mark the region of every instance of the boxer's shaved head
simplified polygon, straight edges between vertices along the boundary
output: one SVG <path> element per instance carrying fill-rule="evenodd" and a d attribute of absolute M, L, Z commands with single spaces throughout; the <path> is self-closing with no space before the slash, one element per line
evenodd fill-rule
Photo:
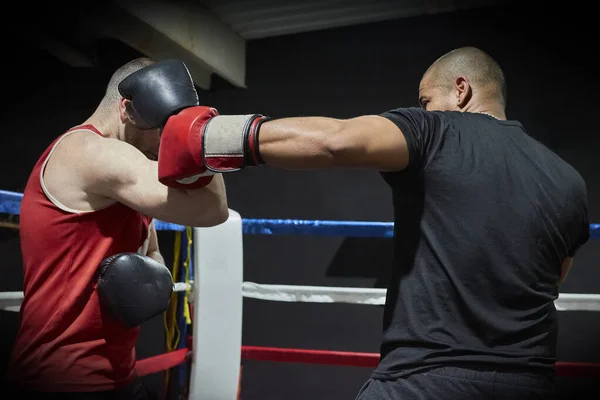
<path fill-rule="evenodd" d="M 118 90 L 118 86 L 121 81 L 126 77 L 131 74 L 147 66 L 156 63 L 153 59 L 145 57 L 140 57 L 129 62 L 125 64 L 116 70 L 112 75 L 107 86 L 104 100 L 109 102 L 118 101 L 121 97 Z"/>
<path fill-rule="evenodd" d="M 470 85 L 482 95 L 488 98 L 493 98 L 500 102 L 503 106 L 506 106 L 506 84 L 504 74 L 498 63 L 489 55 L 485 52 L 475 47 L 462 47 L 449 52 L 439 58 L 429 67 L 424 76 L 434 85 L 447 90 L 451 90 L 457 78 L 464 77 L 469 81 Z"/>
<path fill-rule="evenodd" d="M 129 119 L 131 118 L 128 109 L 130 103 L 125 104 L 122 97 L 119 92 L 118 87 L 121 81 L 131 74 L 143 68 L 156 63 L 156 61 L 147 57 L 141 57 L 132 60 L 118 68 L 112 75 L 106 87 L 106 92 L 96 110 L 91 118 L 95 126 L 102 131 L 113 132 L 111 137 L 115 137 L 132 145 L 142 152 L 148 159 L 157 160 L 158 149 L 160 140 L 160 129 L 140 129 Z"/>

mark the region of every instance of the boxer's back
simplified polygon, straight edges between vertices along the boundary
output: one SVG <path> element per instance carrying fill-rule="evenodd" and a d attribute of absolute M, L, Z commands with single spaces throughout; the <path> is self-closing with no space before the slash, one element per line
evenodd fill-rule
<path fill-rule="evenodd" d="M 395 267 L 389 287 L 391 301 L 386 305 L 384 320 L 383 360 L 374 375 L 381 377 L 396 376 L 433 365 L 501 365 L 533 371 L 551 372 L 555 361 L 556 331 L 556 312 L 553 302 L 557 295 L 562 262 L 589 234 L 585 183 L 577 171 L 527 134 L 517 121 L 501 121 L 487 115 L 455 112 L 433 112 L 436 130 L 427 146 L 427 154 L 418 167 L 399 173 L 382 173 L 394 192 L 395 226 Z"/>
<path fill-rule="evenodd" d="M 10 368 L 10 378 L 14 383 L 34 390 L 53 391 L 85 391 L 106 390 L 126 384 L 134 377 L 135 345 L 140 328 L 124 329 L 101 312 L 96 291 L 97 268 L 102 259 L 115 253 L 140 251 L 148 235 L 149 218 L 119 203 L 113 203 L 95 211 L 72 209 L 59 201 L 44 183 L 44 167 L 63 135 L 49 146 L 34 167 L 27 184 L 21 206 L 20 231 L 24 276 L 24 299 L 21 309 L 21 324 L 13 349 Z M 100 134 L 92 126 L 79 127 Z"/>

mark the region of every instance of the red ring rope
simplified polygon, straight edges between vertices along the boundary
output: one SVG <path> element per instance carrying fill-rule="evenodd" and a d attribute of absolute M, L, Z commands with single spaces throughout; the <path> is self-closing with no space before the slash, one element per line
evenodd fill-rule
<path fill-rule="evenodd" d="M 264 347 L 252 346 L 242 346 L 242 359 L 268 361 L 295 363 L 322 364 L 344 366 L 370 367 L 373 368 L 377 366 L 379 359 L 379 353 L 365 353 L 319 350 L 314 350 Z M 600 364 L 592 363 L 570 362 L 555 362 L 557 376 L 570 377 L 600 378 Z"/>
<path fill-rule="evenodd" d="M 138 376 L 143 376 L 162 371 L 167 370 L 181 364 L 187 360 L 192 353 L 186 348 L 177 350 L 136 361 L 135 369 Z"/>
<path fill-rule="evenodd" d="M 379 353 L 367 353 L 321 350 L 261 347 L 257 346 L 242 346 L 242 359 L 249 360 L 295 363 L 317 364 L 376 368 L 379 360 Z M 185 348 L 140 360 L 136 364 L 136 370 L 139 376 L 142 376 L 166 370 L 181 364 L 187 360 L 190 353 L 189 349 Z M 557 376 L 565 377 L 600 378 L 600 364 L 580 362 L 555 362 Z"/>
<path fill-rule="evenodd" d="M 252 360 L 299 363 L 320 364 L 344 366 L 373 367 L 377 366 L 379 359 L 379 354 L 375 353 L 364 353 L 321 350 L 311 350 L 283 348 L 276 348 L 252 346 L 242 346 L 242 359 Z"/>

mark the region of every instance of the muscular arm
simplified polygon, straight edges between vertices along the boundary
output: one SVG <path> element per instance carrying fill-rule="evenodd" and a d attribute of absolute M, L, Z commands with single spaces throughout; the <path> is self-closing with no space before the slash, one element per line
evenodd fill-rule
<path fill-rule="evenodd" d="M 567 230 L 576 235 L 573 241 L 561 266 L 561 272 L 558 284 L 562 284 L 565 280 L 573 264 L 574 257 L 582 246 L 590 240 L 590 233 L 589 210 L 587 198 L 587 189 L 583 178 L 579 177 L 579 186 L 573 186 L 579 189 L 572 192 L 574 201 L 571 201 L 571 205 L 578 206 L 577 216 L 571 220 L 571 226 Z"/>
<path fill-rule="evenodd" d="M 563 262 L 561 268 L 561 274 L 559 282 L 559 285 L 563 283 L 567 276 L 569 271 L 572 266 L 573 262 L 573 257 L 567 257 Z"/>
<path fill-rule="evenodd" d="M 267 164 L 281 168 L 296 169 L 306 169 L 336 167 L 347 167 L 370 168 L 385 171 L 403 170 L 407 165 L 409 158 L 407 143 L 400 129 L 388 119 L 380 116 L 363 116 L 345 120 L 321 117 L 287 118 L 266 122 L 261 125 L 259 137 L 260 155 Z"/>
<path fill-rule="evenodd" d="M 175 189 L 162 185 L 158 180 L 157 162 L 148 160 L 143 154 L 129 144 L 113 139 L 95 137 L 86 141 L 80 154 L 72 155 L 79 158 L 79 174 L 86 187 L 87 192 L 113 199 L 154 218 L 178 224 L 190 226 L 213 226 L 224 222 L 228 216 L 228 207 L 223 179 L 217 174 L 205 188 L 190 190 Z"/>
<path fill-rule="evenodd" d="M 158 241 L 157 233 L 154 222 L 150 226 L 149 238 L 149 242 L 148 249 L 146 254 L 147 256 L 164 265 L 165 265 L 165 261 L 160 252 Z"/>

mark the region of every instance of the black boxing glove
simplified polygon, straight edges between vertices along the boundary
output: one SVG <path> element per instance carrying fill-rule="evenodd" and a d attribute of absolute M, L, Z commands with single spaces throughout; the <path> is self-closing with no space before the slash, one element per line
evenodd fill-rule
<path fill-rule="evenodd" d="M 119 92 L 123 98 L 130 100 L 130 106 L 128 110 L 132 119 L 140 129 L 147 129 L 162 128 L 170 116 L 175 114 L 185 108 L 199 105 L 198 96 L 191 76 L 185 64 L 181 60 L 169 59 L 145 67 L 129 75 L 119 83 L 118 88 Z"/>
<path fill-rule="evenodd" d="M 136 253 L 122 253 L 104 259 L 99 266 L 99 275 L 97 288 L 101 304 L 105 310 L 124 327 L 129 328 L 135 327 L 167 310 L 174 285 L 171 273 L 167 267 L 149 257 L 140 255 Z"/>

